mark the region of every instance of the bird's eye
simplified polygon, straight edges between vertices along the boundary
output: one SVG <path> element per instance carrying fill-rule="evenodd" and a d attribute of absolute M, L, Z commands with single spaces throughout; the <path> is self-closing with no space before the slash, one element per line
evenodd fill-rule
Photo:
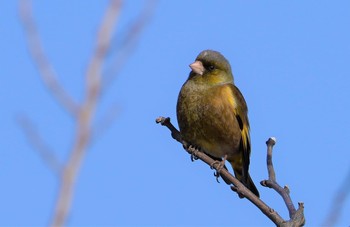
<path fill-rule="evenodd" d="M 209 65 L 208 67 L 208 71 L 209 70 L 211 71 L 215 69 L 215 66 L 211 65 Z"/>

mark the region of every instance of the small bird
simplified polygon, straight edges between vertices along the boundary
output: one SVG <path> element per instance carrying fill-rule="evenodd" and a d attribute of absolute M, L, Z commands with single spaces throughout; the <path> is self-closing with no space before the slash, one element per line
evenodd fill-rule
<path fill-rule="evenodd" d="M 204 152 L 215 160 L 228 161 L 232 166 L 235 176 L 239 180 L 257 196 L 259 197 L 259 193 L 248 172 L 249 168 L 251 147 L 250 144 L 249 123 L 247 113 L 247 106 L 243 96 L 240 91 L 234 84 L 233 76 L 229 62 L 221 53 L 211 50 L 203 50 L 197 57 L 194 63 L 190 64 L 191 71 L 187 80 L 183 85 L 179 94 L 177 104 L 177 117 L 181 135 L 183 140 L 194 146 L 198 147 Z"/>

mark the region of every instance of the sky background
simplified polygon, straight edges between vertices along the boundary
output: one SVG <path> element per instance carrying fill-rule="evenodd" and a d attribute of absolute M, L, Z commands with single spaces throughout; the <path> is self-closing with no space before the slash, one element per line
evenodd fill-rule
<path fill-rule="evenodd" d="M 350 146 L 350 2 L 346 1 L 217 1 L 162 1 L 157 3 L 152 19 L 143 32 L 135 50 L 101 101 L 96 119 L 116 103 L 119 116 L 105 133 L 98 136 L 88 152 L 81 169 L 67 226 L 74 226 L 273 226 L 269 219 L 247 200 L 242 200 L 223 183 L 217 184 L 212 170 L 200 161 L 191 162 L 189 156 L 170 135 L 169 130 L 154 123 L 157 116 L 169 116 L 176 127 L 176 103 L 179 90 L 189 74 L 189 64 L 193 62 L 199 52 L 205 49 L 218 50 L 230 61 L 237 85 L 244 95 L 248 105 L 251 130 L 252 150 L 250 172 L 260 191 L 261 198 L 288 220 L 287 210 L 277 193 L 259 185 L 260 181 L 267 178 L 265 141 L 271 136 L 278 138 L 273 157 L 278 181 L 282 185 L 289 185 L 295 206 L 299 200 L 305 203 L 305 217 L 308 226 L 320 226 L 329 212 L 332 200 L 350 168 L 349 150 Z M 0 126 L 0 226 L 44 226 L 49 223 L 58 191 L 58 180 L 28 141 L 16 122 L 16 116 L 23 114 L 31 119 L 47 144 L 51 145 L 62 162 L 66 159 L 75 132 L 74 121 L 48 93 L 29 54 L 22 26 L 18 17 L 18 1 L 1 1 L 0 84 Z M 82 100 L 85 73 L 95 42 L 96 31 L 109 1 L 39 1 L 34 1 L 33 9 L 43 46 L 63 85 L 76 100 Z M 115 46 L 142 8 L 145 1 L 125 1 L 115 35 Z M 350 200 L 348 198 L 337 226 L 350 226 Z"/>

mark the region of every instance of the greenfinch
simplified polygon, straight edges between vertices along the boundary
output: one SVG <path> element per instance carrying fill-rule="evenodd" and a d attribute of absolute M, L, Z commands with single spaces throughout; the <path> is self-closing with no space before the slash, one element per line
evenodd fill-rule
<path fill-rule="evenodd" d="M 247 113 L 248 112 L 245 100 L 239 89 L 235 86 L 233 76 L 229 62 L 221 53 L 211 50 L 205 50 L 198 55 L 195 62 L 190 65 L 191 71 L 187 80 L 182 87 L 178 97 L 177 106 L 177 117 L 181 135 L 183 140 L 194 146 L 198 147 L 204 152 L 216 160 L 227 160 L 232 166 L 236 178 L 240 181 L 257 196 L 259 197 L 259 193 L 249 174 L 250 155 L 251 151 L 249 125 Z"/>

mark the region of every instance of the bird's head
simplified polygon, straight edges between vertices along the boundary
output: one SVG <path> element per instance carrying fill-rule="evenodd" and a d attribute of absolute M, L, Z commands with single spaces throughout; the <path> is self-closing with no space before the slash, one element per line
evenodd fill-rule
<path fill-rule="evenodd" d="M 204 50 L 199 54 L 194 62 L 189 66 L 192 70 L 190 74 L 189 79 L 200 83 L 204 83 L 208 85 L 215 85 L 225 83 L 233 82 L 233 77 L 230 65 L 226 58 L 220 53 L 216 51 L 210 50 Z"/>

